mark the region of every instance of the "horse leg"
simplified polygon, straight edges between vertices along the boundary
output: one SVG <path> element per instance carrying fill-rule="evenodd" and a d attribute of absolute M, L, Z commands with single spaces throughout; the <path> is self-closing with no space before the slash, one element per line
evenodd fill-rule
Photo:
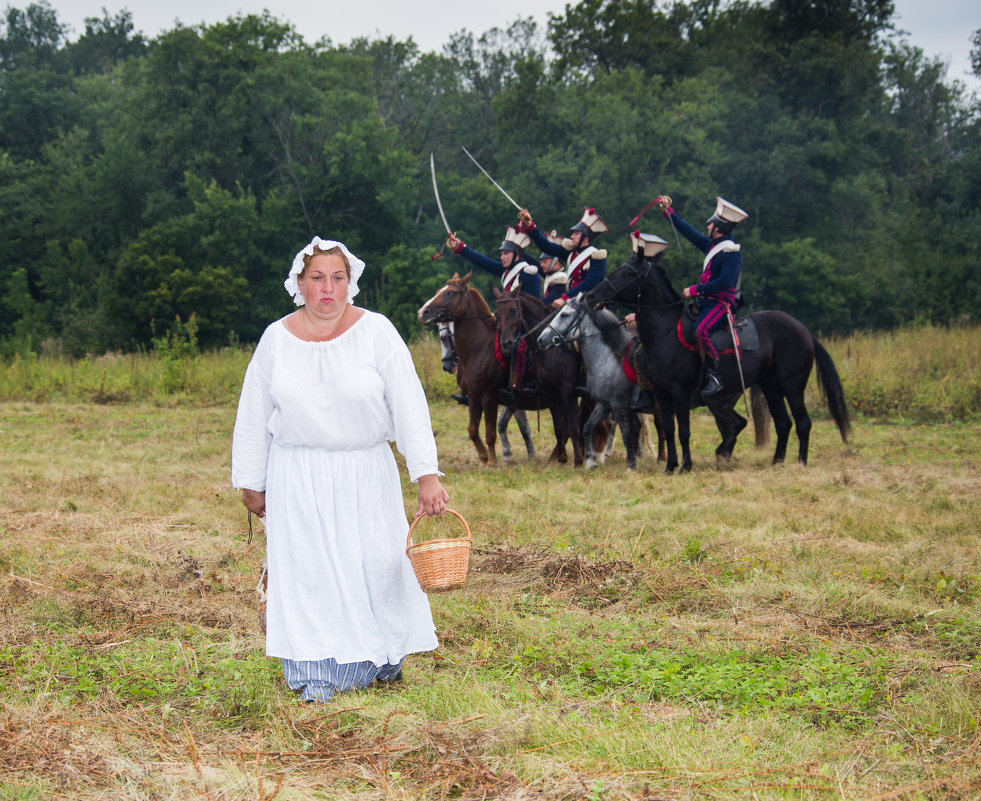
<path fill-rule="evenodd" d="M 597 465 L 596 454 L 596 449 L 593 437 L 594 430 L 599 423 L 609 414 L 609 409 L 601 403 L 597 402 L 583 426 L 583 438 L 585 445 L 585 453 L 586 457 L 585 466 L 590 469 L 594 469 Z"/>
<path fill-rule="evenodd" d="M 612 423 L 608 432 L 604 455 L 609 456 L 612 452 L 615 442 L 615 435 L 617 427 L 615 419 Z"/>
<path fill-rule="evenodd" d="M 776 432 L 776 445 L 772 464 L 777 464 L 784 461 L 791 428 L 792 424 L 785 405 L 783 394 L 774 381 L 768 380 L 760 383 L 762 388 Z"/>
<path fill-rule="evenodd" d="M 487 465 L 488 461 L 488 452 L 484 444 L 479 435 L 479 425 L 483 412 L 483 408 L 475 392 L 470 394 L 469 399 L 469 414 L 468 435 L 476 450 L 481 464 Z"/>
<path fill-rule="evenodd" d="M 728 461 L 731 457 L 739 434 L 747 424 L 747 420 L 735 411 L 734 405 L 726 401 L 722 401 L 719 405 L 713 404 L 710 408 L 716 421 L 717 426 L 723 438 L 716 450 L 716 459 Z"/>
<path fill-rule="evenodd" d="M 692 466 L 690 447 L 690 401 L 691 393 L 679 385 L 674 391 L 672 401 L 677 422 L 678 436 L 682 454 L 680 466 L 680 472 L 685 473 L 691 470 Z"/>
<path fill-rule="evenodd" d="M 583 452 L 584 452 L 583 438 L 579 423 L 579 411 L 578 400 L 572 392 L 565 401 L 565 427 L 572 442 L 575 467 L 582 467 L 584 460 Z"/>
<path fill-rule="evenodd" d="M 488 457 L 488 466 L 496 466 L 496 423 L 498 405 L 496 397 L 491 394 L 485 400 L 484 413 L 485 435 Z"/>
<path fill-rule="evenodd" d="M 625 447 L 628 472 L 636 470 L 640 436 L 640 420 L 638 415 L 628 407 L 618 407 L 614 409 L 614 418 L 621 431 L 621 436 Z"/>
<path fill-rule="evenodd" d="M 593 441 L 592 446 L 597 460 L 600 464 L 604 463 L 607 457 L 612 450 L 613 439 L 613 435 L 616 425 L 610 416 L 606 415 L 594 426 L 592 437 Z M 584 430 L 583 435 L 584 451 L 586 446 L 586 436 Z"/>
<path fill-rule="evenodd" d="M 653 414 L 654 425 L 658 439 L 658 452 L 657 461 L 662 462 L 667 460 L 666 445 L 666 440 L 665 429 L 661 413 L 658 411 Z"/>
<path fill-rule="evenodd" d="M 514 417 L 517 423 L 519 430 L 524 441 L 528 456 L 531 460 L 537 458 L 537 455 L 532 437 L 530 428 L 525 411 L 517 408 L 514 412 Z"/>
<path fill-rule="evenodd" d="M 672 474 L 679 465 L 675 437 L 675 411 L 673 398 L 671 392 L 658 393 L 658 401 L 662 417 L 663 433 L 667 451 L 665 473 Z"/>
<path fill-rule="evenodd" d="M 794 419 L 794 423 L 799 442 L 799 451 L 798 460 L 800 464 L 807 464 L 809 444 L 809 436 L 812 424 L 805 404 L 803 389 L 793 392 L 788 392 L 787 399 Z"/>
<path fill-rule="evenodd" d="M 505 460 L 510 460 L 512 453 L 507 431 L 508 425 L 512 416 L 514 415 L 514 410 L 504 405 L 500 410 L 497 425 L 497 429 L 498 435 L 502 444 L 502 458 Z"/>

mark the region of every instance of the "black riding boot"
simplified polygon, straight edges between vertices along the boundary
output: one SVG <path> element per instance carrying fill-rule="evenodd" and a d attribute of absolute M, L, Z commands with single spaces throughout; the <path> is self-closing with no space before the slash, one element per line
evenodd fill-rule
<path fill-rule="evenodd" d="M 699 393 L 704 397 L 712 396 L 718 393 L 722 388 L 722 383 L 718 367 L 718 360 L 710 357 L 706 357 L 705 364 L 705 382 Z"/>

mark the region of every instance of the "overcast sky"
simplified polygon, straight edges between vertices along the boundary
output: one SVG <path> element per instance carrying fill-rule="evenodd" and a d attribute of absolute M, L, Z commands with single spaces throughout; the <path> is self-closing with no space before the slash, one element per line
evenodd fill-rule
<path fill-rule="evenodd" d="M 504 27 L 519 17 L 531 16 L 544 26 L 550 12 L 561 15 L 567 3 L 561 0 L 327 0 L 282 0 L 270 9 L 276 17 L 290 22 L 310 43 L 328 35 L 334 44 L 345 43 L 358 36 L 393 36 L 403 40 L 411 36 L 423 51 L 440 51 L 451 33 L 465 29 L 478 35 L 494 27 Z M 948 79 L 958 78 L 975 90 L 981 89 L 981 82 L 970 76 L 970 34 L 981 27 L 981 2 L 977 0 L 895 0 L 897 26 L 909 33 L 909 40 L 930 56 L 940 56 L 949 63 Z M 75 37 L 83 31 L 85 17 L 101 17 L 103 7 L 113 14 L 124 8 L 131 11 L 135 27 L 150 39 L 175 26 L 175 20 L 188 26 L 218 22 L 237 14 L 260 13 L 271 5 L 263 0 L 101 0 L 48 0 L 57 11 L 60 21 L 73 27 Z M 4 6 L 27 7 L 29 0 L 6 0 Z"/>

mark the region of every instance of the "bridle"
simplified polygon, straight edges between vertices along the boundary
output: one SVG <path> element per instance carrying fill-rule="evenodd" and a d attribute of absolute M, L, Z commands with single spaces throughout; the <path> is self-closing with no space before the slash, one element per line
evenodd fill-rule
<path fill-rule="evenodd" d="M 493 319 L 494 314 L 487 314 L 465 315 L 464 313 L 470 289 L 449 281 L 437 294 L 436 298 L 444 292 L 453 296 L 453 302 L 439 309 L 436 315 L 428 322 L 437 323 L 458 322 L 471 319 Z"/>
<path fill-rule="evenodd" d="M 551 345 L 552 347 L 573 345 L 584 336 L 581 329 L 581 323 L 587 311 L 587 305 L 582 303 L 576 303 L 575 312 L 571 322 L 565 327 L 565 332 L 561 332 L 554 327 L 554 323 L 557 317 L 561 316 L 562 310 L 548 318 L 548 324 L 544 329 L 543 334 L 551 330 L 552 334 Z M 572 331 L 578 331 L 578 335 L 573 336 Z"/>
<path fill-rule="evenodd" d="M 555 314 L 548 314 L 540 321 L 526 331 L 525 328 L 524 311 L 521 301 L 520 292 L 517 294 L 506 293 L 497 297 L 496 302 L 498 306 L 504 303 L 509 303 L 513 302 L 518 304 L 518 324 L 514 339 L 514 347 L 517 347 L 520 342 L 530 337 L 541 327 L 549 323 Z M 498 324 L 498 329 L 500 332 L 500 327 Z"/>
<path fill-rule="evenodd" d="M 631 307 L 638 311 L 642 309 L 654 310 L 665 309 L 684 305 L 683 299 L 678 299 L 662 304 L 643 304 L 641 300 L 645 281 L 649 276 L 653 263 L 647 259 L 643 259 L 643 265 L 638 265 L 634 258 L 624 264 L 611 275 L 604 278 L 589 294 L 594 295 L 603 285 L 608 283 L 611 288 L 611 300 L 622 290 L 613 283 L 613 276 L 619 275 L 625 269 L 628 273 L 628 282 L 636 282 L 636 291 L 635 300 L 632 304 L 626 301 L 619 301 L 624 305 Z M 625 283 L 624 289 L 629 287 L 632 283 Z"/>

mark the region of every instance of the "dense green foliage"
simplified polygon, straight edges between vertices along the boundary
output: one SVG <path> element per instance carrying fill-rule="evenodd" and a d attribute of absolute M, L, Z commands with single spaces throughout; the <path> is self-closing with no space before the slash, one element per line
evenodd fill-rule
<path fill-rule="evenodd" d="M 981 298 L 981 105 L 934 62 L 893 34 L 889 0 L 730 2 L 699 0 L 659 8 L 653 0 L 584 0 L 540 30 L 528 19 L 483 34 L 457 33 L 439 53 L 421 52 L 410 38 L 306 43 L 291 25 L 270 16 L 240 16 L 212 26 L 178 27 L 151 41 L 134 31 L 129 12 L 88 19 L 85 32 L 73 42 L 47 2 L 7 8 L 0 22 L 0 349 L 7 354 L 38 352 L 45 341 L 72 355 L 145 349 L 194 317 L 197 342 L 203 349 L 256 340 L 267 322 L 293 308 L 281 285 L 294 253 L 315 234 L 344 241 L 369 264 L 360 301 L 389 315 L 406 335 L 413 331 L 416 307 L 464 262 L 450 255 L 431 261 L 444 235 L 428 174 L 429 153 L 435 153 L 443 203 L 451 223 L 474 248 L 493 253 L 515 211 L 461 153 L 465 144 L 544 227 L 565 230 L 586 205 L 595 206 L 614 229 L 605 241 L 613 267 L 627 255 L 627 222 L 659 192 L 670 193 L 683 215 L 700 225 L 719 193 L 746 207 L 744 292 L 752 308 L 782 308 L 822 333 L 893 327 L 911 318 L 942 325 L 976 320 Z M 671 248 L 667 263 L 679 281 L 700 269 L 694 250 Z M 641 225 L 674 241 L 666 222 L 652 213 Z M 981 37 L 975 36 L 974 68 L 981 73 Z"/>

